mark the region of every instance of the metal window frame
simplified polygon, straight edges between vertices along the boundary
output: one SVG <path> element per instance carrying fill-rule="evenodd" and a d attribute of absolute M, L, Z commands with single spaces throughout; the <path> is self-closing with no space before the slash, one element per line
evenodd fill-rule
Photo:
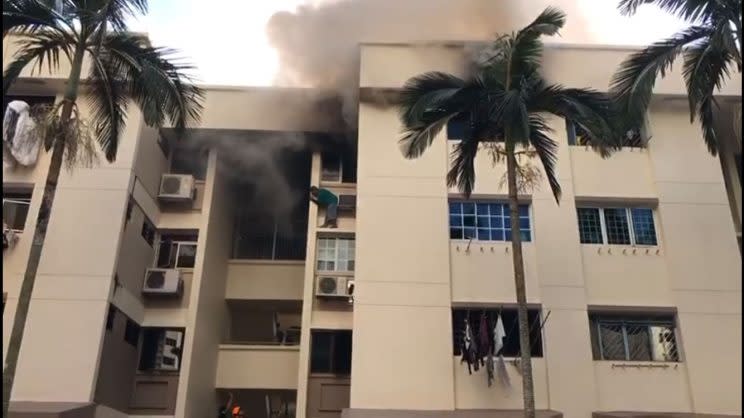
<path fill-rule="evenodd" d="M 192 245 L 198 248 L 198 244 L 197 241 L 170 241 L 170 245 L 176 244 L 176 248 L 175 255 L 173 261 L 173 267 L 169 267 L 167 268 L 182 269 L 191 269 L 195 266 L 189 267 L 180 267 L 178 264 L 179 256 L 182 245 Z M 157 267 L 157 264 L 162 246 L 160 245 L 164 242 L 158 238 L 157 249 L 154 259 L 154 267 Z"/>
<path fill-rule="evenodd" d="M 321 237 L 317 237 L 316 250 L 316 258 L 315 267 L 317 272 L 331 272 L 350 273 L 354 271 L 348 269 L 349 261 L 355 261 L 355 253 L 353 259 L 348 257 L 344 259 L 347 269 L 342 270 L 338 269 L 339 263 L 339 241 L 351 241 L 355 246 L 355 238 L 339 237 Z M 317 244 L 322 240 L 326 240 L 333 241 L 333 260 L 325 259 L 320 259 L 320 246 Z M 333 261 L 334 265 L 334 270 L 325 270 L 319 268 L 319 261 L 329 262 L 327 261 Z"/>
<path fill-rule="evenodd" d="M 455 215 L 459 215 L 462 225 L 461 227 L 454 227 L 461 229 L 463 238 L 455 239 L 450 238 L 450 240 L 461 241 L 468 241 L 472 240 L 482 242 L 512 242 L 506 239 L 506 230 L 511 231 L 511 227 L 507 228 L 505 222 L 501 228 L 496 228 L 490 225 L 490 218 L 498 215 L 492 215 L 490 211 L 490 205 L 495 204 L 502 206 L 502 214 L 500 215 L 505 221 L 506 215 L 506 211 L 510 210 L 508 202 L 487 200 L 481 200 L 468 202 L 461 200 L 448 200 L 448 227 L 448 231 L 453 228 L 449 220 L 449 217 L 453 216 L 450 210 L 449 205 L 453 203 L 461 205 L 461 209 L 460 213 Z M 484 240 L 478 239 L 478 228 L 477 224 L 478 212 L 478 205 L 486 205 L 488 208 L 489 228 L 489 232 L 495 230 L 501 230 L 504 235 L 504 240 L 496 240 L 492 239 Z M 475 231 L 475 238 L 465 238 L 464 212 L 463 203 L 473 203 L 475 212 L 474 217 L 476 218 L 474 227 Z M 521 203 L 517 206 L 527 206 L 527 216 L 518 216 L 519 219 L 527 219 L 529 223 L 529 229 L 524 229 L 520 228 L 520 233 L 525 231 L 530 233 L 530 240 L 525 242 L 530 242 L 534 241 L 532 215 L 532 205 L 528 203 Z"/>
<path fill-rule="evenodd" d="M 593 245 L 629 245 L 635 247 L 646 247 L 650 248 L 659 246 L 659 237 L 656 226 L 657 226 L 656 212 L 653 208 L 642 206 L 629 206 L 625 207 L 621 206 L 609 206 L 587 205 L 576 206 L 577 211 L 580 209 L 597 209 L 599 213 L 600 223 L 601 227 L 602 243 Z M 624 209 L 629 231 L 630 244 L 609 244 L 608 235 L 605 217 L 605 209 Z M 642 208 L 651 210 L 651 217 L 654 227 L 654 234 L 656 241 L 656 245 L 646 244 L 638 244 L 635 235 L 635 228 L 632 217 L 632 209 L 637 209 Z M 588 243 L 581 243 L 587 245 L 592 245 Z"/>
<path fill-rule="evenodd" d="M 679 362 L 680 350 L 678 340 L 676 322 L 673 320 L 669 321 L 659 320 L 646 320 L 640 319 L 636 320 L 628 319 L 601 319 L 594 319 L 597 332 L 597 339 L 599 348 L 600 360 L 613 361 L 605 358 L 604 347 L 602 341 L 602 325 L 609 325 L 620 326 L 622 331 L 625 361 L 639 361 L 662 362 Z M 674 335 L 674 346 L 677 352 L 677 361 L 653 360 L 653 346 L 649 345 L 649 352 L 652 356 L 650 360 L 636 360 L 630 358 L 630 353 L 627 330 L 628 325 L 641 326 L 645 328 L 649 338 L 649 344 L 653 344 L 653 336 L 651 332 L 651 327 L 656 326 L 670 328 Z"/>
<path fill-rule="evenodd" d="M 24 198 L 25 199 L 3 198 L 2 200 L 3 204 L 3 208 L 4 207 L 6 203 L 25 205 L 26 205 L 30 208 L 31 198 L 29 197 L 28 199 Z M 24 229 L 17 229 L 11 228 L 12 231 L 16 233 L 22 233 Z M 24 225 L 25 227 L 25 223 L 24 221 Z"/>

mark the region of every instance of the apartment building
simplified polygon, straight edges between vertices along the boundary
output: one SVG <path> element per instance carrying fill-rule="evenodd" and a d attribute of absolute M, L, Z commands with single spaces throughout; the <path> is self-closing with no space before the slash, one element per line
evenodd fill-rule
<path fill-rule="evenodd" d="M 404 160 L 397 145 L 401 125 L 388 99 L 411 76 L 431 69 L 460 73 L 465 57 L 462 45 L 365 44 L 360 47 L 358 127 L 349 133 L 337 103 L 315 90 L 280 88 L 208 88 L 203 119 L 185 138 L 176 138 L 171 129 L 149 129 L 132 108 L 116 162 L 62 173 L 31 306 L 12 397 L 11 417 L 212 417 L 230 396 L 253 418 L 518 417 L 522 402 L 509 224 L 504 215 L 505 190 L 498 185 L 505 168 L 492 165 L 485 154 L 477 161 L 477 188 L 469 201 L 445 184 L 449 150 L 458 139 L 454 125 L 418 160 Z M 709 156 L 696 126 L 690 124 L 679 74 L 659 81 L 641 146 L 628 146 L 608 160 L 577 144 L 563 120 L 550 119 L 560 146 L 558 167 L 564 192 L 559 206 L 545 186 L 521 196 L 527 290 L 530 312 L 536 404 L 541 417 L 741 417 L 741 387 L 740 174 L 741 139 L 735 137 L 729 108 L 740 102 L 741 79 L 734 80 L 722 90 L 720 122 L 732 127 L 724 158 Z M 3 171 L 3 219 L 16 230 L 18 239 L 3 254 L 4 354 L 50 155 L 42 153 L 36 166 Z M 546 50 L 546 77 L 566 85 L 603 88 L 628 50 L 564 45 Z M 466 317 L 474 322 L 501 317 L 505 328 L 504 367 L 490 387 L 484 370 L 470 373 L 460 359 L 458 343 Z M 27 75 L 10 93 L 27 102 L 60 95 L 65 69 L 58 74 Z M 338 229 L 321 228 L 325 214 L 306 197 L 310 184 L 328 188 L 341 196 Z"/>

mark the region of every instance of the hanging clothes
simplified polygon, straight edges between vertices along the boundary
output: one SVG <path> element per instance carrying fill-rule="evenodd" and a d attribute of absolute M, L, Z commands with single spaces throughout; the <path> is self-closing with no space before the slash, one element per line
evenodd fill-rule
<path fill-rule="evenodd" d="M 486 357 L 486 363 L 485 365 L 487 373 L 487 379 L 488 387 L 491 387 L 493 383 L 494 379 L 495 366 L 494 363 L 494 357 L 491 352 Z"/>
<path fill-rule="evenodd" d="M 485 366 L 485 360 L 489 353 L 491 345 L 491 340 L 489 337 L 488 322 L 487 317 L 485 311 L 481 314 L 478 335 L 479 350 L 478 351 L 478 357 L 481 363 L 481 365 Z"/>
<path fill-rule="evenodd" d="M 499 355 L 496 361 L 496 369 L 499 376 L 501 382 L 504 387 L 509 388 L 511 387 L 510 379 L 508 373 L 503 356 Z"/>
<path fill-rule="evenodd" d="M 4 168 L 14 166 L 17 164 L 24 166 L 31 166 L 35 164 L 40 150 L 40 142 L 34 134 L 35 123 L 30 115 L 30 107 L 25 101 L 14 100 L 9 103 L 5 112 L 3 120 L 3 162 Z"/>
<path fill-rule="evenodd" d="M 504 345 L 503 341 L 506 335 L 504 328 L 502 319 L 500 314 L 498 314 L 495 326 L 493 331 L 494 339 L 494 347 L 493 349 L 494 355 L 499 354 Z"/>

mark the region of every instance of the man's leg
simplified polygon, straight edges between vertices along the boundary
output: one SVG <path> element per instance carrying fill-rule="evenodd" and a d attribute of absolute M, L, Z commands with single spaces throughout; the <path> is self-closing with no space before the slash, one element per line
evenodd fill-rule
<path fill-rule="evenodd" d="M 329 205 L 326 209 L 325 222 L 324 226 L 329 228 L 333 228 L 337 227 L 337 211 L 338 205 L 335 203 Z"/>

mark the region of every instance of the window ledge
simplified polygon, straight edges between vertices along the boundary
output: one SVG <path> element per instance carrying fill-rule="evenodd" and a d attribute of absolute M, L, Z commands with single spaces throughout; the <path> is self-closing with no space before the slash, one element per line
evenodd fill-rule
<path fill-rule="evenodd" d="M 229 259 L 227 264 L 237 264 L 260 265 L 280 265 L 303 266 L 306 264 L 306 260 L 280 260 L 258 259 Z"/>
<path fill-rule="evenodd" d="M 672 368 L 676 370 L 682 363 L 680 362 L 647 361 L 628 361 L 606 360 L 596 360 L 599 362 L 607 363 L 611 363 L 611 368 L 614 369 L 618 368 L 619 369 L 633 368 L 634 369 L 667 369 Z"/>

